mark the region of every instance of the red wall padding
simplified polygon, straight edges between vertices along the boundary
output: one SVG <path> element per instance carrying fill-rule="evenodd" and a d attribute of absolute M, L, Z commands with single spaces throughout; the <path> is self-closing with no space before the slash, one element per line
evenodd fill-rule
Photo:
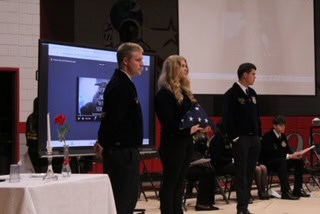
<path fill-rule="evenodd" d="M 289 136 L 289 143 L 292 148 L 296 150 L 300 150 L 309 146 L 310 142 L 310 129 L 312 125 L 312 121 L 313 117 L 287 117 L 287 121 L 286 132 L 287 136 Z M 158 173 L 162 171 L 162 166 L 160 161 L 157 157 L 156 159 L 149 160 L 145 160 L 145 163 L 149 172 L 152 173 Z M 272 128 L 272 121 L 273 117 L 261 117 L 263 133 L 264 133 Z M 93 167 L 93 173 L 102 173 L 102 163 L 95 163 Z M 319 129 L 315 129 L 316 132 L 314 136 L 314 144 L 320 144 L 320 126 Z M 156 136 L 157 148 L 159 147 L 160 137 L 160 125 L 158 121 L 157 122 Z M 25 130 L 25 123 L 19 123 L 19 132 L 24 134 Z M 308 165 L 310 159 L 310 151 L 305 156 Z M 222 118 L 214 118 L 215 124 Z M 141 164 L 141 171 L 143 170 L 143 166 Z"/>

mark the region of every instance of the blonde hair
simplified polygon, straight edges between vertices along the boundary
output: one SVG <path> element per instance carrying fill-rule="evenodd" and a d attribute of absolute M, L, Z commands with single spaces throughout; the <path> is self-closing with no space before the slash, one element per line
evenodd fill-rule
<path fill-rule="evenodd" d="M 122 69 L 123 67 L 123 59 L 126 57 L 130 59 L 132 56 L 134 52 L 142 52 L 143 54 L 143 49 L 140 45 L 136 43 L 126 42 L 127 43 L 123 43 L 118 47 L 117 52 L 117 59 L 119 68 Z"/>
<path fill-rule="evenodd" d="M 185 92 L 187 96 L 188 96 L 192 103 L 196 103 L 197 101 L 194 97 L 190 88 L 190 80 L 188 79 L 181 79 L 180 77 L 179 70 L 183 60 L 186 64 L 187 63 L 186 59 L 184 57 L 177 55 L 171 55 L 164 61 L 161 73 L 158 80 L 158 89 L 162 88 L 162 87 L 166 88 L 172 92 L 180 104 L 183 100 L 183 92 Z"/>

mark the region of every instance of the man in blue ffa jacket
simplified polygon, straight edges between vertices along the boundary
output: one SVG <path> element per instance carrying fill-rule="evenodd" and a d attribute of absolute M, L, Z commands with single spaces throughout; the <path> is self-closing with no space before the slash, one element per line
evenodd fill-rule
<path fill-rule="evenodd" d="M 237 214 L 246 214 L 250 213 L 248 209 L 249 197 L 254 173 L 260 150 L 261 122 L 258 107 L 258 101 L 256 91 L 249 86 L 253 85 L 256 77 L 256 66 L 251 63 L 244 63 L 239 66 L 237 73 L 238 75 L 238 82 L 235 82 L 231 88 L 224 94 L 224 105 L 223 122 L 225 126 L 227 136 L 232 140 L 232 147 L 234 155 L 235 173 L 236 192 L 237 198 Z"/>
<path fill-rule="evenodd" d="M 273 171 L 277 173 L 280 181 L 281 190 L 282 194 L 282 199 L 295 200 L 299 199 L 299 197 L 311 197 L 302 188 L 303 178 L 303 174 L 304 162 L 302 159 L 303 155 L 299 152 L 295 152 L 289 147 L 287 138 L 284 133 L 285 131 L 286 121 L 283 116 L 276 116 L 273 121 L 273 127 L 270 131 L 266 132 L 262 139 L 261 158 L 261 162 L 265 164 L 269 170 Z M 294 167 L 294 189 L 292 193 L 290 190 L 288 174 L 288 168 Z"/>
<path fill-rule="evenodd" d="M 117 58 L 119 69 L 116 69 L 104 92 L 104 101 L 101 124 L 98 133 L 98 140 L 95 148 L 97 155 L 103 157 L 104 171 L 109 175 L 113 190 L 117 212 L 119 214 L 128 214 L 133 212 L 137 202 L 140 183 L 140 159 L 138 147 L 142 145 L 143 135 L 143 124 L 141 108 L 135 86 L 131 79 L 135 76 L 140 76 L 143 68 L 143 51 L 142 47 L 134 43 L 124 43 L 117 49 Z"/>

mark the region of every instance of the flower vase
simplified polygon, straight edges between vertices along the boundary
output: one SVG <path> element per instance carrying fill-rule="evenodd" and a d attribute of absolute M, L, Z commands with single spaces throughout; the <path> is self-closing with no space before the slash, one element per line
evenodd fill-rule
<path fill-rule="evenodd" d="M 52 166 L 52 151 L 48 151 L 47 153 L 48 163 L 48 167 L 46 175 L 43 178 L 43 180 L 58 180 L 58 176 L 54 174 L 54 172 Z"/>
<path fill-rule="evenodd" d="M 70 177 L 71 175 L 70 159 L 69 154 L 69 146 L 65 144 L 64 145 L 64 158 L 63 162 L 62 169 L 61 173 L 63 177 Z"/>

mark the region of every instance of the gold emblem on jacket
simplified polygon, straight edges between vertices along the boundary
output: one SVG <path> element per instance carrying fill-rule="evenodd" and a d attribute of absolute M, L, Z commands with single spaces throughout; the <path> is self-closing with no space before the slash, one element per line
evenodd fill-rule
<path fill-rule="evenodd" d="M 242 105 L 246 104 L 246 100 L 243 98 L 238 98 L 239 103 Z"/>
<path fill-rule="evenodd" d="M 251 99 L 254 104 L 256 104 L 256 98 L 252 96 Z"/>

